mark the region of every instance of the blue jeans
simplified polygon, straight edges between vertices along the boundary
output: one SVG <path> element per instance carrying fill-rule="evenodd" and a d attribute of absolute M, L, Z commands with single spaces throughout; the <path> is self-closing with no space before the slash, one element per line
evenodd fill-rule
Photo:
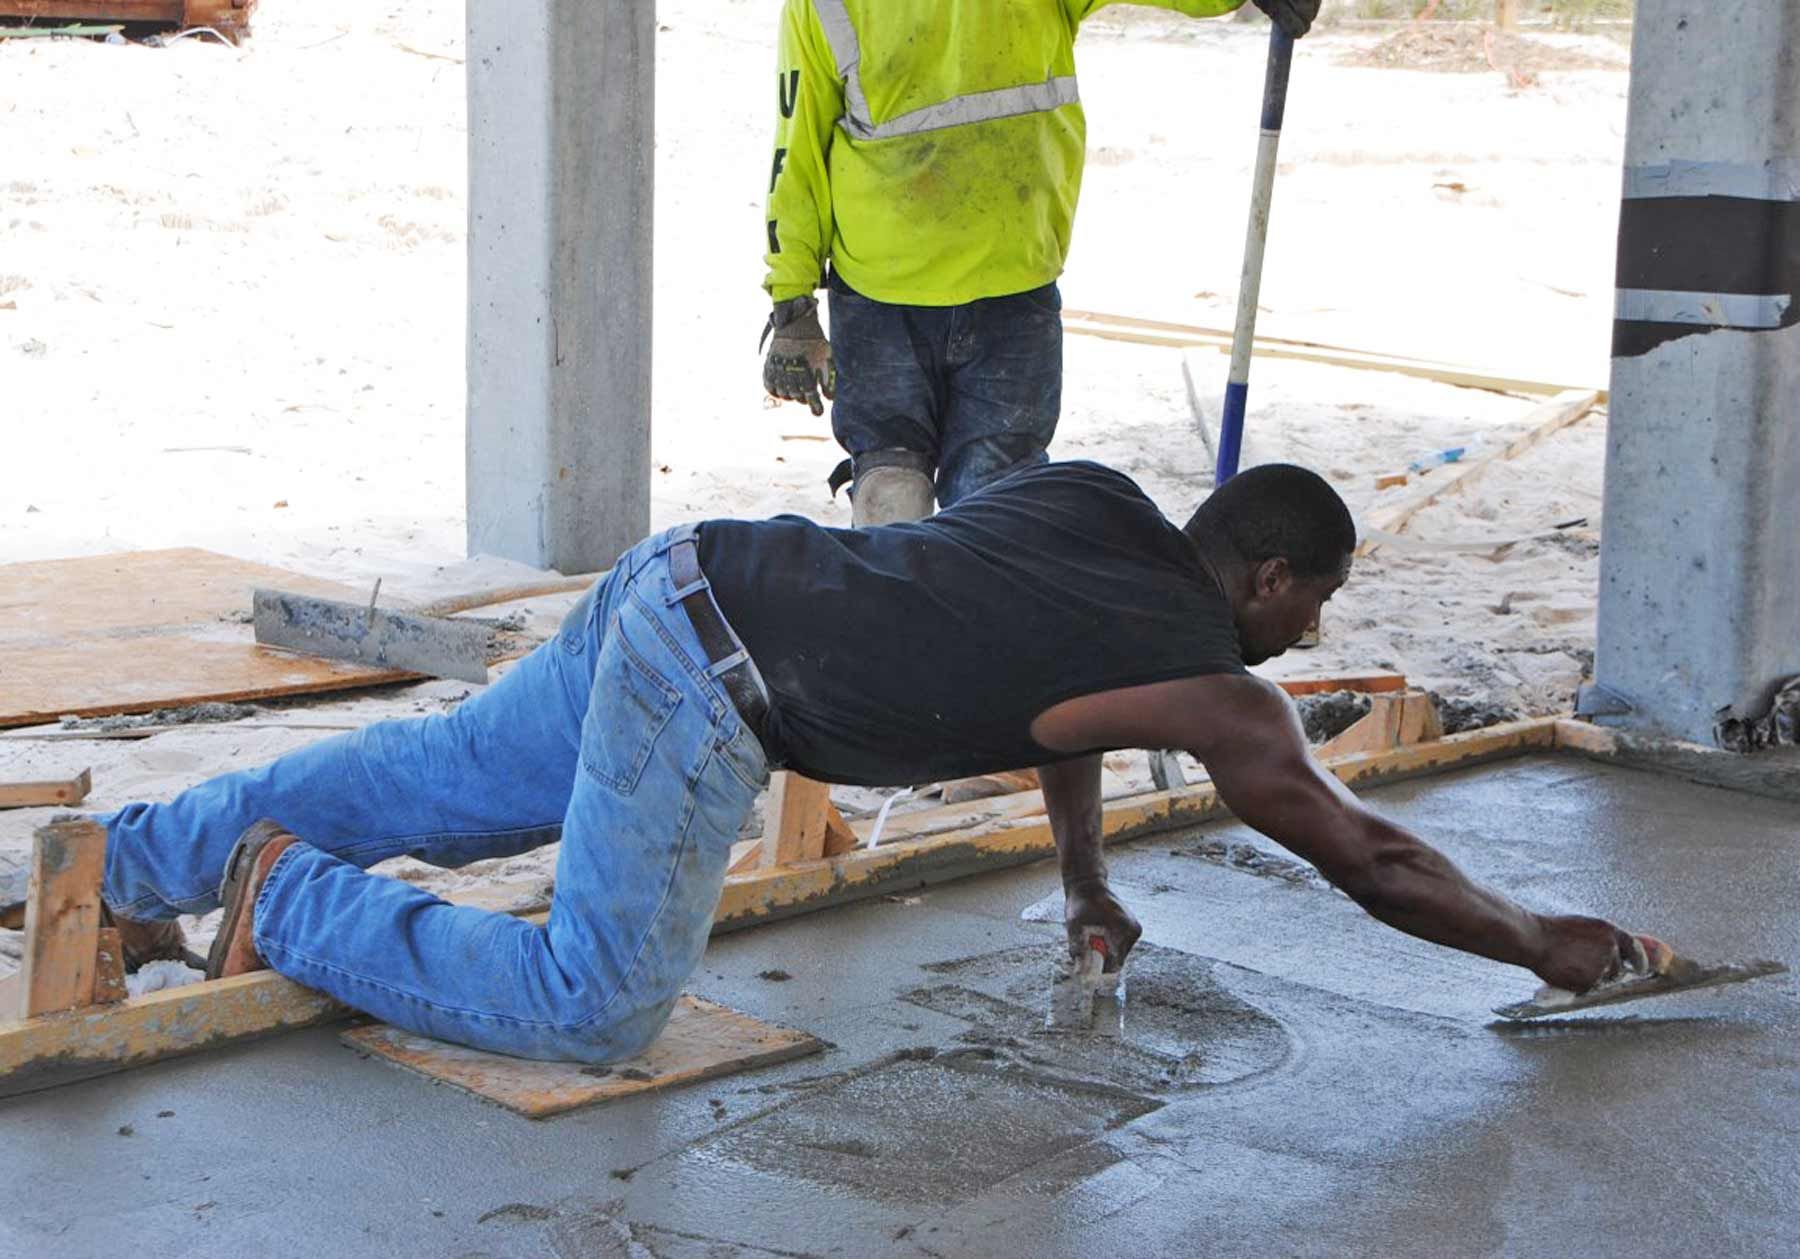
<path fill-rule="evenodd" d="M 728 698 L 717 675 L 738 659 L 709 665 L 670 575 L 667 551 L 694 530 L 686 525 L 634 547 L 572 610 L 555 639 L 540 646 L 491 687 L 449 715 L 380 724 L 297 751 L 263 767 L 215 778 L 162 805 L 134 804 L 102 819 L 109 832 L 103 897 L 121 915 L 152 920 L 214 909 L 224 860 L 239 834 L 258 818 L 271 817 L 301 838 L 276 861 L 254 906 L 255 945 L 274 970 L 389 1022 L 430 1036 L 523 1057 L 608 1062 L 635 1055 L 655 1039 L 706 944 L 734 840 L 767 776 L 765 753 Z M 376 862 L 404 854 L 447 868 L 533 849 L 561 837 L 548 926 L 444 902 L 408 883 L 365 873 Z"/>
<path fill-rule="evenodd" d="M 852 459 L 877 450 L 906 450 L 926 455 L 936 470 L 936 499 L 942 509 L 1009 472 L 1044 462 L 1059 418 L 1062 372 L 1061 299 L 1055 283 L 1022 293 L 943 308 L 886 304 L 857 294 L 833 273 L 829 291 L 829 333 L 839 380 L 831 412 L 834 435 Z"/>

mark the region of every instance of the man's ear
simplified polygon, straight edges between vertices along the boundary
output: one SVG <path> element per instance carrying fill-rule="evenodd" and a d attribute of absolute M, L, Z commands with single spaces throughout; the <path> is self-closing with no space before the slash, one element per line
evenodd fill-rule
<path fill-rule="evenodd" d="M 1260 562 L 1254 573 L 1254 590 L 1258 598 L 1266 598 L 1278 595 L 1293 581 L 1293 575 L 1289 563 L 1285 557 L 1276 557 Z"/>

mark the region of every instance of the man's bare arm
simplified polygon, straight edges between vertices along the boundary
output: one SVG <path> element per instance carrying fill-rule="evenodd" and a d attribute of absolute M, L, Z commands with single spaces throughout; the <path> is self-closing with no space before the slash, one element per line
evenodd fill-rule
<path fill-rule="evenodd" d="M 1411 833 L 1368 810 L 1315 761 L 1291 703 L 1274 685 L 1250 677 L 1208 678 L 1205 729 L 1194 729 L 1189 750 L 1206 764 L 1224 801 L 1239 818 L 1310 862 L 1376 919 L 1420 938 L 1532 970 L 1550 984 L 1580 992 L 1619 964 L 1619 932 L 1599 919 L 1541 916 L 1468 879 L 1450 860 Z"/>
<path fill-rule="evenodd" d="M 1065 895 L 1065 922 L 1071 953 L 1079 953 L 1094 934 L 1106 941 L 1106 970 L 1118 969 L 1142 932 L 1139 924 L 1110 891 L 1104 859 L 1100 756 L 1093 754 L 1037 768 L 1050 824 L 1057 847 Z"/>

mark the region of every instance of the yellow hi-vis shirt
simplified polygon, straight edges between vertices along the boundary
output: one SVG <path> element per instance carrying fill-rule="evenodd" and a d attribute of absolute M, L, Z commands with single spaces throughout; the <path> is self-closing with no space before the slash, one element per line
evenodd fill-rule
<path fill-rule="evenodd" d="M 1029 290 L 1055 280 L 1064 267 L 1082 175 L 1087 138 L 1075 77 L 1074 40 L 1079 21 L 1116 0 L 786 0 L 779 37 L 777 130 L 767 205 L 767 291 L 776 302 L 812 292 L 820 283 L 827 260 L 854 290 L 880 301 L 942 307 Z M 1245 0 L 1138 0 L 1196 17 L 1221 15 L 1239 8 Z"/>

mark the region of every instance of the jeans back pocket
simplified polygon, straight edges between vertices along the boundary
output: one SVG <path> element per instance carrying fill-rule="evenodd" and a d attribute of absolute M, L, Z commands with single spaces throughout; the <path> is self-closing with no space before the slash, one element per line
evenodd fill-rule
<path fill-rule="evenodd" d="M 590 701 L 581 731 L 581 764 L 586 773 L 622 796 L 634 793 L 654 751 L 658 739 L 680 705 L 682 694 L 633 649 L 625 637 L 623 621 L 636 612 L 627 605 L 626 613 L 609 625 L 604 635 L 594 675 Z"/>

